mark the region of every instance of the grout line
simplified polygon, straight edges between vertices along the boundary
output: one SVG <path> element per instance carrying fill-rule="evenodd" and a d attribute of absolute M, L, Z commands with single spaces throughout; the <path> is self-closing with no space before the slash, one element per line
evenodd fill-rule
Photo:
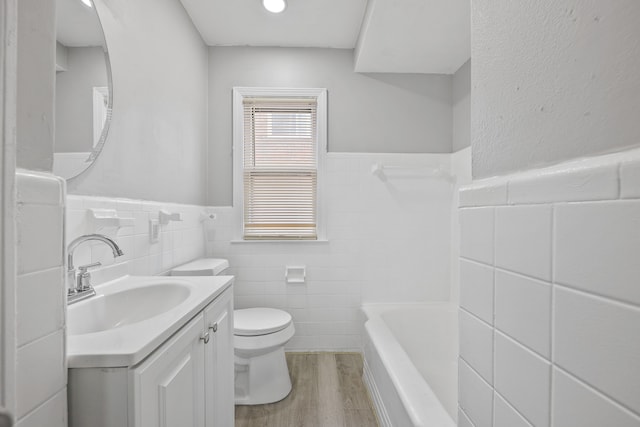
<path fill-rule="evenodd" d="M 554 283 L 554 288 L 559 289 L 580 295 L 584 297 L 590 298 L 596 300 L 600 302 L 617 306 L 620 308 L 624 308 L 629 309 L 635 311 L 640 311 L 640 305 L 622 300 L 609 296 L 607 296 L 588 291 L 568 285 L 561 283 Z"/>
<path fill-rule="evenodd" d="M 528 425 L 533 426 L 533 424 L 529 421 L 527 417 L 522 414 L 519 410 L 508 401 L 506 397 L 496 390 L 495 391 L 495 395 L 499 396 L 507 405 L 507 406 L 519 415 Z"/>
<path fill-rule="evenodd" d="M 492 248 L 492 259 L 491 266 L 496 267 L 496 252 L 497 222 L 497 208 L 493 207 L 492 209 L 492 213 L 493 219 L 492 218 L 493 232 L 492 239 L 493 243 Z"/>
<path fill-rule="evenodd" d="M 636 201 L 640 200 L 640 197 L 636 196 L 632 196 L 627 198 L 622 198 L 620 188 L 618 188 L 616 197 L 610 198 L 601 198 L 591 199 L 587 198 L 575 200 L 555 200 L 537 201 L 515 202 L 511 202 L 507 204 L 477 204 L 461 206 L 458 209 L 479 209 L 486 208 L 509 207 L 534 206 L 557 204 L 566 205 L 589 204 L 597 204 L 612 203 L 628 201 Z"/>
<path fill-rule="evenodd" d="M 607 401 L 617 407 L 624 412 L 636 418 L 640 421 L 640 414 L 601 390 L 583 380 L 562 367 L 554 364 L 554 369 L 558 370 L 584 387 L 593 392 L 603 399 Z"/>
<path fill-rule="evenodd" d="M 496 266 L 495 269 L 500 272 L 508 273 L 515 276 L 538 282 L 538 283 L 543 284 L 550 285 L 550 280 L 541 279 L 541 278 L 530 275 L 513 270 L 508 269 L 504 267 Z"/>
<path fill-rule="evenodd" d="M 65 383 L 63 387 L 60 388 L 54 392 L 44 400 L 37 405 L 18 419 L 15 420 L 17 425 L 18 424 L 22 425 L 24 420 L 39 410 L 58 396 L 59 394 L 67 389 L 68 385 Z"/>
<path fill-rule="evenodd" d="M 467 361 L 465 357 L 458 353 L 458 357 L 476 373 L 492 390 L 494 389 L 494 385 L 490 383 L 489 382 L 473 365 L 470 361 Z M 493 381 L 493 376 L 492 379 Z"/>
<path fill-rule="evenodd" d="M 464 413 L 465 418 L 468 420 L 472 427 L 476 427 L 475 424 L 472 419 L 460 405 L 458 405 L 458 409 L 463 415 Z M 458 420 L 458 424 L 460 421 L 461 420 Z"/>
<path fill-rule="evenodd" d="M 600 294 L 589 290 L 582 289 L 574 285 L 559 282 L 554 279 L 551 281 L 546 281 L 542 279 L 511 270 L 501 267 L 495 267 L 495 270 L 534 281 L 540 284 L 552 285 L 555 287 L 559 287 L 576 292 L 585 296 L 590 296 L 597 299 L 603 300 L 603 302 L 616 303 L 634 309 L 640 309 L 640 304 L 623 300 L 609 295 Z M 476 263 L 474 260 L 468 260 Z"/>
<path fill-rule="evenodd" d="M 496 328 L 496 334 L 502 336 L 523 349 L 531 355 L 547 364 L 551 367 L 551 361 L 544 356 L 531 349 L 527 346 L 508 334 Z"/>
<path fill-rule="evenodd" d="M 464 312 L 481 322 L 486 326 L 492 329 L 494 329 L 494 325 L 489 324 L 489 323 L 467 309 L 461 306 L 458 306 L 459 309 Z"/>
<path fill-rule="evenodd" d="M 627 198 L 619 199 L 615 198 L 602 200 L 579 200 L 573 201 L 569 200 L 548 202 L 547 205 L 553 204 L 562 207 L 568 206 L 591 205 L 601 205 L 614 204 L 614 205 L 627 203 L 628 202 L 636 202 L 640 201 L 640 197 L 633 198 Z"/>
<path fill-rule="evenodd" d="M 554 358 L 555 324 L 555 296 L 556 260 L 556 208 L 555 204 L 551 204 L 551 258 L 550 262 L 551 268 L 551 284 L 550 303 L 549 348 L 549 360 L 551 363 L 550 375 L 549 404 L 549 417 L 548 422 L 549 426 L 553 426 L 554 403 L 554 385 L 555 381 Z"/>
<path fill-rule="evenodd" d="M 494 424 L 495 411 L 494 410 L 494 395 L 495 389 L 493 385 L 489 384 L 483 376 L 468 362 L 461 356 L 458 356 L 459 362 L 459 370 L 461 362 L 470 369 L 480 380 L 483 383 L 489 388 L 491 395 L 491 424 Z M 458 404 L 459 402 L 459 395 L 458 397 Z M 467 417 L 471 420 L 473 418 Z"/>
<path fill-rule="evenodd" d="M 460 360 L 461 361 L 474 373 L 480 378 L 483 383 L 493 391 L 495 389 L 494 388 L 472 365 L 461 356 L 458 356 Z"/>
<path fill-rule="evenodd" d="M 459 259 L 476 265 L 486 267 L 493 267 L 493 263 L 486 263 L 469 258 L 462 255 L 459 255 Z"/>
<path fill-rule="evenodd" d="M 61 265 L 50 267 L 46 267 L 42 269 L 16 274 L 16 278 L 19 279 L 24 278 L 28 278 L 31 276 L 36 276 L 42 274 L 53 272 L 57 270 L 64 270 L 64 264 L 59 264 Z"/>
<path fill-rule="evenodd" d="M 64 320 L 64 324 L 54 330 L 36 338 L 34 338 L 18 346 L 16 344 L 16 351 L 19 351 L 29 346 L 47 338 L 51 337 L 51 336 L 61 332 L 62 331 L 66 336 L 66 327 L 67 329 L 66 321 L 66 317 Z M 63 304 L 65 307 L 67 303 L 66 298 L 66 293 L 65 295 L 65 300 Z M 62 349 L 66 352 L 66 346 Z M 63 290 L 66 292 L 66 288 Z"/>
<path fill-rule="evenodd" d="M 492 345 L 493 353 L 492 357 L 493 371 L 493 381 L 492 379 L 493 385 L 492 390 L 494 395 L 492 403 L 493 407 L 492 408 L 492 424 L 495 425 L 495 394 L 497 393 L 496 384 L 496 376 L 497 364 L 495 355 L 496 353 L 496 330 L 494 329 L 492 336 L 493 341 Z"/>
<path fill-rule="evenodd" d="M 493 294 L 492 307 L 492 354 L 492 406 L 491 410 L 492 412 L 492 425 L 495 425 L 495 405 L 496 383 L 497 360 L 496 357 L 496 314 L 496 303 L 497 299 L 496 294 L 496 248 L 497 226 L 497 209 L 494 209 L 493 240 L 493 258 L 492 279 L 492 290 Z M 509 187 L 507 182 L 507 203 L 509 202 L 508 191 Z"/>
<path fill-rule="evenodd" d="M 536 350 L 530 347 L 526 344 L 522 342 L 518 339 L 514 337 L 509 333 L 508 332 L 503 330 L 496 326 L 495 331 L 509 338 L 516 343 L 525 348 L 536 355 L 548 362 L 551 362 L 550 358 L 540 353 Z"/>

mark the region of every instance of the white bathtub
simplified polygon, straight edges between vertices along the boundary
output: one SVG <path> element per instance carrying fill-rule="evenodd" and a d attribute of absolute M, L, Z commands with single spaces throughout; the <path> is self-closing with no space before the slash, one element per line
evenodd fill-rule
<path fill-rule="evenodd" d="M 364 380 L 372 397 L 382 426 L 390 427 L 422 426 L 427 427 L 455 427 L 457 415 L 457 359 L 458 353 L 457 306 L 447 303 L 426 303 L 422 304 L 399 304 L 365 305 L 362 309 L 366 317 L 364 339 Z"/>

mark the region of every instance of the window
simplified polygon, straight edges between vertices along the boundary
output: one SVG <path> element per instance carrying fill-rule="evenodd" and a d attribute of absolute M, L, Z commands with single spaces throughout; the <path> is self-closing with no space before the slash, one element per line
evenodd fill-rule
<path fill-rule="evenodd" d="M 241 209 L 241 230 L 243 240 L 318 240 L 321 235 L 319 178 L 322 161 L 322 155 L 326 149 L 326 89 L 292 89 L 234 88 L 234 204 Z"/>

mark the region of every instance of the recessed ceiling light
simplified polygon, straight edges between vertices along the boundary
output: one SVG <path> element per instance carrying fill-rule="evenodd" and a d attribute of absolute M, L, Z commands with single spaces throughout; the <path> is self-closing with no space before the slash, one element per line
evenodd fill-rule
<path fill-rule="evenodd" d="M 263 5 L 267 11 L 274 13 L 280 13 L 284 11 L 287 5 L 285 0 L 263 0 Z"/>
<path fill-rule="evenodd" d="M 82 3 L 88 7 L 93 7 L 92 2 L 91 0 L 81 0 Z"/>

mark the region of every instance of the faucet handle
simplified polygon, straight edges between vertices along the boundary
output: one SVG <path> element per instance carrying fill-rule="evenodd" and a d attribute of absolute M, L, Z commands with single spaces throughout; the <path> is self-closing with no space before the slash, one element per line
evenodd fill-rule
<path fill-rule="evenodd" d="M 83 274 L 87 272 L 87 270 L 91 268 L 100 266 L 102 265 L 101 262 L 90 263 L 92 264 L 83 265 L 78 267 L 79 273 L 79 274 Z"/>
<path fill-rule="evenodd" d="M 95 267 L 102 265 L 99 261 L 91 264 L 80 266 L 78 268 L 78 273 L 76 277 L 76 290 L 79 292 L 87 291 L 92 289 L 90 281 L 91 280 L 91 276 L 87 269 Z"/>

